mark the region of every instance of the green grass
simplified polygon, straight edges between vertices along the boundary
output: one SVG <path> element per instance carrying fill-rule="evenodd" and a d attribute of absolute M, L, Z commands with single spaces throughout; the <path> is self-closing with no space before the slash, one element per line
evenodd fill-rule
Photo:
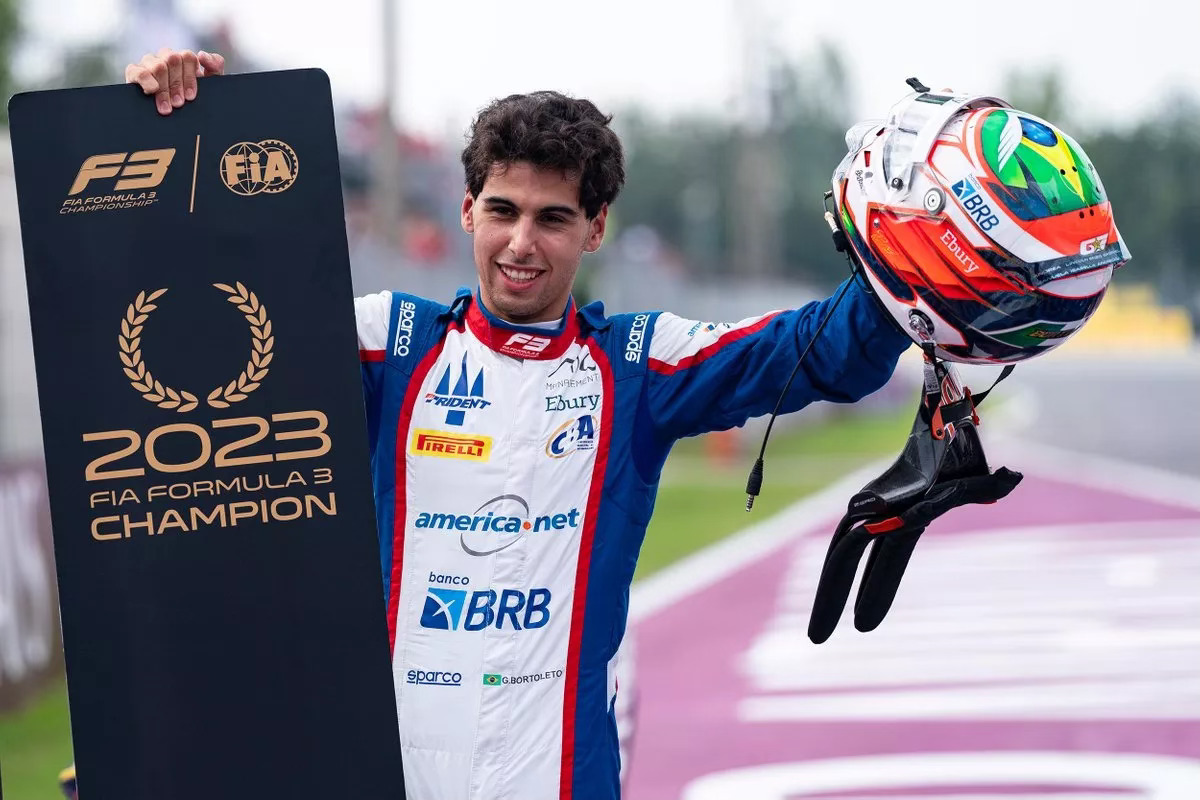
<path fill-rule="evenodd" d="M 874 412 L 852 416 L 843 412 L 801 427 L 774 431 L 766 453 L 764 485 L 751 515 L 744 511 L 746 477 L 757 453 L 758 441 L 748 442 L 746 450 L 721 460 L 712 458 L 712 440 L 701 437 L 678 443 L 665 468 L 654 515 L 642 551 L 636 578 L 640 578 L 766 517 L 870 461 L 899 452 L 911 424 L 911 410 L 899 412 Z M 5 800 L 41 800 L 58 796 L 54 778 L 72 760 L 65 686 L 61 679 L 35 703 L 18 713 L 0 718 L 0 762 Z"/>
<path fill-rule="evenodd" d="M 40 800 L 61 797 L 56 784 L 57 774 L 72 761 L 65 682 L 60 678 L 32 704 L 14 714 L 0 717 L 0 773 L 3 783 L 3 797 L 7 800 Z"/>
<path fill-rule="evenodd" d="M 758 440 L 753 441 L 751 450 L 717 462 L 709 455 L 710 445 L 703 437 L 681 441 L 673 451 L 664 470 L 654 514 L 640 556 L 635 579 L 644 577 L 688 554 L 761 520 L 871 461 L 899 453 L 912 423 L 912 412 L 906 408 L 902 411 L 875 412 L 854 416 L 843 414 L 784 432 L 775 430 L 769 442 L 764 463 L 764 481 L 752 513 L 745 512 L 745 482 L 757 454 Z"/>

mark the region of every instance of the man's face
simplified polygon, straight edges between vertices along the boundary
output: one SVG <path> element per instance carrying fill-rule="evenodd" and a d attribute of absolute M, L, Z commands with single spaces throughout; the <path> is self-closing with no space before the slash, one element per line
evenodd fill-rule
<path fill-rule="evenodd" d="M 473 250 L 483 302 L 490 312 L 506 321 L 519 324 L 557 319 L 563 312 L 583 253 L 598 250 L 603 238 L 608 206 L 603 207 L 594 219 L 588 220 L 579 202 L 579 180 L 566 178 L 560 171 L 538 169 L 523 161 L 491 171 L 477 199 L 467 191 L 462 204 L 462 228 L 473 236 Z"/>

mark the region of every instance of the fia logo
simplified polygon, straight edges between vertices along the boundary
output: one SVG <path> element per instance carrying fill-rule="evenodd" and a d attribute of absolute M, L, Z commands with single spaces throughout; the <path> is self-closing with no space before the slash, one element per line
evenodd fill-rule
<path fill-rule="evenodd" d="M 274 139 L 268 139 L 260 142 L 239 142 L 229 147 L 222 155 L 220 165 L 220 175 L 226 187 L 236 194 L 247 196 L 263 193 L 279 193 L 291 187 L 298 174 L 298 161 L 295 151 L 284 142 Z"/>
<path fill-rule="evenodd" d="M 448 409 L 445 421 L 447 425 L 462 426 L 465 420 L 465 410 L 482 409 L 492 404 L 484 398 L 483 367 L 479 369 L 468 389 L 468 374 L 467 355 L 463 354 L 460 371 L 452 389 L 450 384 L 451 380 L 451 366 L 448 364 L 442 375 L 435 392 L 426 394 L 424 402 Z"/>

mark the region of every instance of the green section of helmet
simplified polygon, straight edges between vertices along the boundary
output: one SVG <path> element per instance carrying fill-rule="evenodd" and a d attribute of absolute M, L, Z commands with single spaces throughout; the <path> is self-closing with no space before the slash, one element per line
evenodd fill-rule
<path fill-rule="evenodd" d="M 1077 144 L 1040 121 L 1006 110 L 997 110 L 987 116 L 981 127 L 981 142 L 984 159 L 1005 186 L 1031 193 L 1044 204 L 1046 216 L 1078 210 L 1104 201 L 1094 176 L 1094 168 Z"/>

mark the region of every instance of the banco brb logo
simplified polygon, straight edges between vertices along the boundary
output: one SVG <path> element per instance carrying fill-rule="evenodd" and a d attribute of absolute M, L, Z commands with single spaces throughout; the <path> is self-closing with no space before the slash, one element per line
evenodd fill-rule
<path fill-rule="evenodd" d="M 221 157 L 220 174 L 225 186 L 236 194 L 247 196 L 263 193 L 280 193 L 291 187 L 298 174 L 298 160 L 295 152 L 288 144 L 276 139 L 269 139 L 258 142 L 240 142 L 229 147 Z"/>

